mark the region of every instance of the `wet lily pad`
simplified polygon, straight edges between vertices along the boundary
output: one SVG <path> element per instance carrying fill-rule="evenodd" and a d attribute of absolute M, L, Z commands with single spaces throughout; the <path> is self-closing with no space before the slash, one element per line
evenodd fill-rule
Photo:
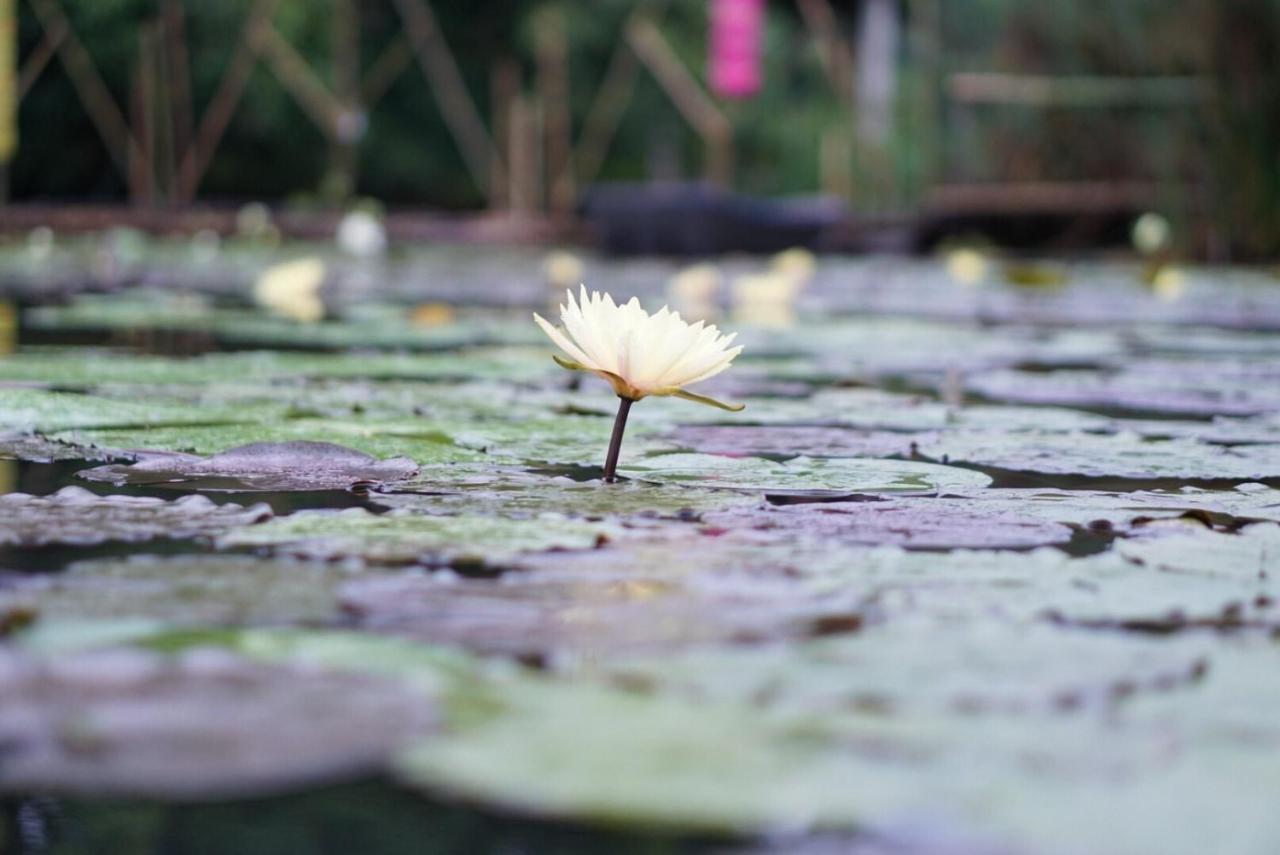
<path fill-rule="evenodd" d="M 413 575 L 353 580 L 340 591 L 340 602 L 359 628 L 459 647 L 476 652 L 505 654 L 525 660 L 565 662 L 645 650 L 758 641 L 857 629 L 861 623 L 845 598 L 817 595 L 784 583 L 782 577 L 752 580 L 748 577 L 657 574 L 646 576 L 606 573 L 598 572 L 557 572 L 553 570 L 508 575 L 496 581 L 460 579 L 449 575 Z"/>
<path fill-rule="evenodd" d="M 0 430 L 49 433 L 68 430 L 95 428 L 137 428 L 204 425 L 256 420 L 250 414 L 214 407 L 195 410 L 173 402 L 122 400 L 82 394 L 55 392 L 33 389 L 0 387 Z M 256 414 L 260 419 L 280 415 L 280 409 L 269 408 Z"/>
<path fill-rule="evenodd" d="M 602 485 L 597 467 L 547 467 L 529 469 L 511 466 L 461 465 L 424 467 L 418 476 L 395 485 L 395 492 L 373 495 L 369 500 L 378 506 L 444 514 L 487 511 L 514 516 L 541 513 L 550 510 L 571 516 L 595 518 L 614 516 L 694 520 L 702 511 L 755 505 L 759 500 L 727 491 L 633 481 Z M 579 480 L 557 473 L 571 471 Z"/>
<path fill-rule="evenodd" d="M 270 507 L 262 503 L 246 507 L 231 503 L 219 505 L 200 495 L 185 496 L 172 502 L 156 498 L 121 496 L 100 496 L 78 487 L 66 487 L 49 496 L 35 496 L 22 493 L 0 494 L 0 544 L 27 547 L 61 544 L 83 545 L 114 541 L 138 541 L 160 538 L 182 539 L 213 536 L 238 527 L 255 525 L 273 517 Z"/>
<path fill-rule="evenodd" d="M 203 354 L 189 357 L 170 357 L 109 350 L 49 348 L 30 348 L 0 359 L 0 382 L 58 386 L 62 388 L 92 388 L 108 384 L 146 386 L 252 382 L 263 385 L 306 378 L 453 380 L 487 378 L 515 381 L 554 376 L 554 366 L 537 358 L 543 352 L 524 349 L 471 349 L 463 361 L 455 354 L 367 353 L 301 353 L 266 351 Z"/>
<path fill-rule="evenodd" d="M 409 478 L 418 473 L 417 463 L 403 457 L 380 460 L 364 453 L 327 442 L 294 441 L 279 443 L 252 443 L 206 457 L 184 454 L 147 454 L 135 463 L 98 467 L 80 472 L 77 476 L 92 481 L 103 481 L 118 485 L 136 485 L 181 486 L 189 489 L 282 491 L 343 490 L 359 483 L 376 489 Z"/>
<path fill-rule="evenodd" d="M 994 400 L 1167 414 L 1246 416 L 1280 411 L 1280 365 L 1275 362 L 1234 364 L 1221 362 L 1203 363 L 1148 361 L 1127 364 L 1120 372 L 1075 371 L 1029 372 L 1002 370 L 974 376 L 967 381 L 969 389 Z"/>
<path fill-rule="evenodd" d="M 139 452 L 169 451 L 201 455 L 212 455 L 238 447 L 258 443 L 333 442 L 377 458 L 406 457 L 422 465 L 480 460 L 485 458 L 484 452 L 460 447 L 429 420 L 412 422 L 340 421 L 335 419 L 301 418 L 291 420 L 251 424 L 195 425 L 184 427 L 137 429 L 79 429 L 56 433 L 50 438 L 97 446 L 102 449 L 125 452 L 125 456 L 139 456 Z"/>
<path fill-rule="evenodd" d="M 736 457 L 689 453 L 657 455 L 628 463 L 619 468 L 627 477 L 659 483 L 668 483 L 775 494 L 793 492 L 823 494 L 929 493 L 981 487 L 990 483 L 990 477 L 975 471 L 912 461 L 807 458 L 799 457 L 781 463 L 759 457 Z"/>
<path fill-rule="evenodd" d="M 190 555 L 156 556 L 144 555 L 121 559 L 103 559 L 75 562 L 56 575 L 22 576 L 0 587 L 0 612 L 21 610 L 39 619 L 72 621 L 141 618 L 176 625 L 236 625 L 335 621 L 340 618 L 334 590 L 359 572 L 338 562 L 307 562 L 236 555 Z"/>
<path fill-rule="evenodd" d="M 250 310 L 193 305 L 191 301 L 158 300 L 155 295 L 144 295 L 134 299 L 88 295 L 77 298 L 67 305 L 38 307 L 24 312 L 24 323 L 35 329 L 53 331 L 144 331 L 199 334 L 220 343 L 243 346 L 318 349 L 357 347 L 404 348 L 434 350 L 489 343 L 506 343 L 482 323 L 453 323 L 436 326 L 414 325 L 403 308 L 392 306 L 370 306 L 346 319 L 304 324 Z M 522 344 L 533 341 L 532 335 L 524 335 Z"/>
<path fill-rule="evenodd" d="M 134 649 L 73 654 L 45 660 L 0 650 L 0 738 L 6 746 L 5 762 L 0 768 L 0 789 L 12 792 L 33 790 L 191 799 L 268 792 L 353 778 L 378 770 L 402 743 L 429 730 L 433 716 L 427 698 L 402 683 L 366 676 L 247 661 L 217 650 L 193 651 L 172 659 Z"/>
<path fill-rule="evenodd" d="M 909 457 L 920 436 L 904 432 L 874 431 L 811 426 L 715 426 L 685 426 L 661 437 L 676 447 L 698 453 L 718 455 L 752 456 L 879 457 Z"/>
<path fill-rule="evenodd" d="M 9 459 L 39 462 L 50 462 L 76 460 L 103 461 L 122 458 L 126 456 L 94 448 L 32 435 L 18 435 L 14 436 L 0 436 L 0 459 Z"/>
<path fill-rule="evenodd" d="M 1280 521 L 1280 491 L 1257 483 L 1244 483 L 1233 489 L 1206 489 L 1187 487 L 1175 490 L 1139 490 L 1119 492 L 1077 489 L 1002 488 L 964 494 L 962 501 L 971 506 L 985 506 L 992 512 L 1001 511 L 1039 519 L 1090 528 L 1102 532 L 1127 530 L 1135 524 L 1149 520 L 1188 517 L 1202 525 L 1210 523 L 1228 526 L 1259 520 Z"/>
<path fill-rule="evenodd" d="M 954 501 L 929 498 L 915 501 L 874 501 L 850 503 L 828 503 L 708 512 L 703 519 L 706 524 L 730 530 L 750 529 L 781 537 L 825 538 L 835 542 L 875 545 L 898 545 L 909 548 L 942 549 L 969 548 L 1027 548 L 1070 541 L 1074 533 L 1068 526 L 962 500 Z"/>
<path fill-rule="evenodd" d="M 218 542 L 223 547 L 267 546 L 275 553 L 321 559 L 356 558 L 375 563 L 500 567 L 523 554 L 556 549 L 593 549 L 617 531 L 610 524 L 581 521 L 551 514 L 521 518 L 506 518 L 482 515 L 432 516 L 394 511 L 379 516 L 358 508 L 341 511 L 305 511 L 278 518 L 265 525 L 230 532 Z"/>
<path fill-rule="evenodd" d="M 1280 477 L 1280 446 L 1244 446 L 1228 448 L 1189 440 L 1145 440 L 1133 435 L 1056 434 L 1022 433 L 998 435 L 970 432 L 952 432 L 921 440 L 918 454 L 937 461 L 959 462 L 1014 471 L 1134 480 L 1173 479 L 1184 481 L 1257 481 Z"/>

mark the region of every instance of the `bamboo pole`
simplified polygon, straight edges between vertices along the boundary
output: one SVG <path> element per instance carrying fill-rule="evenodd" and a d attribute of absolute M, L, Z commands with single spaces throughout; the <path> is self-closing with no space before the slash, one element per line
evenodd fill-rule
<path fill-rule="evenodd" d="M 73 32 L 58 0 L 31 0 L 31 6 L 46 33 L 54 32 L 63 34 L 57 45 L 57 53 L 92 122 L 106 146 L 113 162 L 122 175 L 129 179 L 129 157 L 138 155 L 138 142 L 130 134 L 128 122 L 99 74 L 89 53 Z"/>
<path fill-rule="evenodd" d="M 571 120 L 569 109 L 568 49 L 563 8 L 559 5 L 544 9 L 536 19 L 538 85 L 544 121 L 543 146 L 547 179 L 548 208 L 554 215 L 562 217 L 570 215 L 574 209 L 576 195 L 571 164 L 572 153 Z"/>
<path fill-rule="evenodd" d="M 500 161 L 510 165 L 509 174 L 514 176 L 515 170 L 511 120 L 520 89 L 520 67 L 512 56 L 502 56 L 491 67 L 490 84 L 493 133 Z M 512 181 L 504 181 L 500 175 L 491 175 L 491 207 L 498 210 L 510 209 L 512 202 Z"/>
<path fill-rule="evenodd" d="M 66 36 L 67 28 L 63 26 L 56 29 L 45 29 L 41 39 L 23 64 L 19 75 L 18 92 L 19 101 L 25 97 L 44 70 L 57 53 L 59 47 Z"/>
<path fill-rule="evenodd" d="M 190 201 L 194 196 L 247 84 L 257 58 L 252 46 L 252 34 L 262 21 L 268 19 L 280 0 L 255 0 L 239 40 L 217 90 L 202 116 L 191 143 L 185 151 L 179 171 L 179 201 Z"/>
<path fill-rule="evenodd" d="M 527 213 L 533 209 L 537 194 L 537 152 L 536 129 L 531 110 L 525 98 L 518 95 L 511 100 L 508 124 L 510 139 L 508 147 L 510 153 L 508 198 L 511 213 Z"/>
<path fill-rule="evenodd" d="M 839 101 L 847 108 L 852 108 L 853 98 L 854 58 L 852 48 L 841 34 L 840 23 L 828 0 L 796 0 L 805 24 L 818 51 L 819 57 L 832 89 Z"/>
<path fill-rule="evenodd" d="M 15 0 L 0 0 L 0 165 L 7 165 L 17 149 L 18 133 L 17 114 L 19 98 L 17 51 L 17 19 Z M 7 174 L 2 189 L 7 198 Z"/>
<path fill-rule="evenodd" d="M 633 50 L 622 39 L 614 49 L 603 79 L 588 110 L 573 159 L 579 184 L 589 183 L 598 175 L 621 120 L 632 97 L 639 72 L 639 62 Z M 644 14 L 659 25 L 666 8 L 666 0 L 659 2 L 641 2 L 632 12 L 627 22 Z"/>
<path fill-rule="evenodd" d="M 355 192 L 358 170 L 358 143 L 363 133 L 363 108 L 361 104 L 360 50 L 359 46 L 360 24 L 358 6 L 354 0 L 334 0 L 333 37 L 333 86 L 339 109 L 331 145 L 331 170 L 340 183 L 340 196 L 345 199 Z"/>
<path fill-rule="evenodd" d="M 342 106 L 294 47 L 289 43 L 269 21 L 264 19 L 251 33 L 251 44 L 275 74 L 281 83 L 318 129 L 331 141 L 335 138 Z"/>
<path fill-rule="evenodd" d="M 702 138 L 707 153 L 704 167 L 707 178 L 715 184 L 730 185 L 733 167 L 733 137 L 731 124 L 676 55 L 654 23 L 647 18 L 641 17 L 629 22 L 626 29 L 626 40 L 641 61 L 645 64 L 681 114 Z"/>
<path fill-rule="evenodd" d="M 492 197 L 490 174 L 504 175 L 505 168 L 470 96 L 453 55 L 426 0 L 394 0 L 405 26 L 415 55 L 439 104 L 446 123 L 477 186 L 488 200 Z"/>
<path fill-rule="evenodd" d="M 147 47 L 144 27 L 139 39 L 140 45 L 130 82 L 129 101 L 129 110 L 132 134 L 139 144 L 128 149 L 128 182 L 130 199 L 134 205 L 146 205 L 154 201 L 154 186 L 150 178 L 151 151 L 150 140 L 151 123 L 147 108 Z"/>
<path fill-rule="evenodd" d="M 368 111 L 382 99 L 395 81 L 414 62 L 414 54 L 407 37 L 399 33 L 374 60 L 365 73 L 361 86 L 360 101 Z"/>
<path fill-rule="evenodd" d="M 181 0 L 162 0 L 160 12 L 163 31 L 162 67 L 167 85 L 166 90 L 174 155 L 185 151 L 190 144 L 194 128 L 189 53 L 187 44 L 184 11 Z M 175 178 L 172 189 L 176 191 L 177 183 Z"/>

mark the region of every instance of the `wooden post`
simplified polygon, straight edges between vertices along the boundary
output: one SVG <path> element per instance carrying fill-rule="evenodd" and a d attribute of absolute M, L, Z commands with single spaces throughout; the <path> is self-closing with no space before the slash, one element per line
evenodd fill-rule
<path fill-rule="evenodd" d="M 505 168 L 470 96 L 452 53 L 426 0 L 394 0 L 406 28 L 414 53 L 439 105 L 464 161 L 476 184 L 486 198 L 491 198 L 490 174 L 504 175 Z"/>
<path fill-rule="evenodd" d="M 841 32 L 840 23 L 828 0 L 796 0 L 803 20 L 818 51 L 819 57 L 832 89 L 843 108 L 851 110 L 853 99 L 854 65 L 852 48 Z"/>
<path fill-rule="evenodd" d="M 544 147 L 549 211 L 555 216 L 564 217 L 572 214 L 576 199 L 571 162 L 571 120 L 569 108 L 568 50 L 563 6 L 556 5 L 545 8 L 536 19 L 538 85 L 544 121 Z"/>
<path fill-rule="evenodd" d="M 594 180 L 602 166 L 610 144 L 632 95 L 639 70 L 638 58 L 624 39 L 615 47 L 604 77 L 588 110 L 574 158 L 578 181 L 585 184 Z M 663 2 L 639 3 L 627 22 L 644 15 L 656 23 L 660 22 L 667 3 Z"/>
<path fill-rule="evenodd" d="M 32 8 L 46 33 L 61 33 L 57 46 L 57 53 L 90 118 L 103 141 L 117 169 L 128 179 L 130 156 L 138 157 L 138 144 L 129 131 L 129 126 L 120 108 L 100 76 L 88 52 L 71 29 L 58 0 L 30 0 Z"/>
<path fill-rule="evenodd" d="M 851 172 L 852 158 L 852 137 L 847 126 L 827 128 L 822 134 L 820 141 L 820 153 L 819 157 L 821 190 L 825 193 L 843 198 L 850 198 L 852 194 L 852 176 Z"/>
<path fill-rule="evenodd" d="M 407 38 L 402 34 L 397 34 L 374 60 L 365 74 L 361 86 L 361 95 L 360 100 L 366 110 L 371 110 L 381 99 L 394 82 L 414 62 L 414 55 Z"/>
<path fill-rule="evenodd" d="M 252 46 L 252 34 L 273 12 L 279 0 L 255 0 L 239 40 L 217 90 L 201 119 L 192 141 L 184 153 L 179 173 L 179 201 L 190 201 L 194 196 L 240 99 L 257 59 Z"/>
<path fill-rule="evenodd" d="M 946 174 L 942 160 L 943 111 L 941 93 L 943 61 L 938 0 L 909 0 L 911 26 L 908 36 L 908 46 L 917 71 L 917 83 L 912 112 L 916 115 L 915 136 L 921 149 L 920 162 L 925 165 L 919 172 L 917 185 L 910 190 L 917 203 L 925 196 L 930 185 L 943 179 Z"/>
<path fill-rule="evenodd" d="M 731 124 L 679 59 L 651 20 L 642 17 L 631 20 L 626 28 L 626 40 L 639 58 L 649 69 L 683 117 L 701 136 L 705 149 L 704 170 L 709 181 L 725 186 L 731 185 L 733 166 L 733 134 Z"/>
<path fill-rule="evenodd" d="M 193 113 L 189 63 L 183 7 L 181 0 L 162 0 L 160 12 L 162 29 L 162 71 L 165 80 L 173 150 L 176 156 L 186 150 L 191 142 L 193 131 Z M 177 192 L 176 178 L 170 190 Z"/>
<path fill-rule="evenodd" d="M 252 33 L 251 43 L 275 74 L 280 82 L 319 130 L 330 140 L 334 138 L 341 112 L 341 107 L 338 101 L 297 51 L 268 20 L 262 19 Z"/>
<path fill-rule="evenodd" d="M 508 124 L 510 139 L 508 146 L 511 158 L 508 171 L 510 187 L 508 194 L 510 211 L 514 214 L 526 214 L 534 209 L 538 195 L 537 178 L 537 133 L 532 110 L 524 97 L 518 96 L 511 100 Z"/>
<path fill-rule="evenodd" d="M 175 121 L 173 111 L 172 91 L 164 22 L 162 18 L 143 26 L 141 40 L 144 108 L 147 119 L 148 134 L 144 146 L 148 154 L 153 187 L 152 202 L 173 198 L 176 183 Z"/>
<path fill-rule="evenodd" d="M 520 71 L 518 63 L 510 56 L 502 56 L 492 65 L 490 85 L 491 95 L 492 126 L 499 161 L 509 164 L 509 174 L 515 175 L 512 120 L 515 103 L 519 97 L 520 81 Z M 511 208 L 514 178 L 510 182 L 502 179 L 501 175 L 491 175 L 491 188 L 490 205 L 497 211 Z"/>
<path fill-rule="evenodd" d="M 16 150 L 18 137 L 17 114 L 19 98 L 17 54 L 17 23 L 15 0 L 0 0 L 0 166 L 7 167 Z M 7 171 L 0 192 L 7 199 Z"/>
<path fill-rule="evenodd" d="M 360 99 L 361 92 L 359 39 L 360 25 L 358 6 L 353 0 L 334 0 L 333 31 L 333 84 L 339 111 L 331 139 L 330 168 L 339 185 L 339 195 L 343 200 L 355 193 L 358 168 L 358 143 L 364 132 L 364 117 Z"/>
<path fill-rule="evenodd" d="M 145 23 L 140 29 L 138 54 L 134 66 L 130 88 L 129 108 L 133 138 L 137 141 L 137 145 L 130 146 L 128 151 L 129 171 L 128 181 L 131 200 L 136 205 L 150 205 L 155 202 L 156 188 L 154 182 L 154 117 L 150 111 L 154 87 L 150 65 L 151 53 L 150 25 Z"/>

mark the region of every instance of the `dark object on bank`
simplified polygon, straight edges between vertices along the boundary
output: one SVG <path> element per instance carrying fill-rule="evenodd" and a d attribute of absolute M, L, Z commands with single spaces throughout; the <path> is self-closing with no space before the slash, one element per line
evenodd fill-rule
<path fill-rule="evenodd" d="M 728 252 L 773 253 L 790 247 L 823 248 L 825 235 L 843 222 L 847 211 L 842 201 L 831 197 L 807 197 L 783 200 L 756 198 L 734 194 L 704 183 L 595 184 L 585 195 L 581 213 L 602 251 L 615 255 L 708 255 Z"/>

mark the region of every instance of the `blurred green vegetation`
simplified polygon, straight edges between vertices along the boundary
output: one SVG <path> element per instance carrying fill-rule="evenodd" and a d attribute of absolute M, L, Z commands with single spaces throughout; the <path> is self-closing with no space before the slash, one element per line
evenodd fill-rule
<path fill-rule="evenodd" d="M 1054 4 L 1017 0 L 903 0 L 894 132 L 884 143 L 856 142 L 847 149 L 852 202 L 863 210 L 906 209 L 936 180 L 1154 180 L 1169 190 L 1161 206 L 1178 221 L 1209 220 L 1213 239 L 1253 256 L 1280 250 L 1280 0 L 1086 0 Z M 851 132 L 851 112 L 836 96 L 795 2 L 768 3 L 763 90 L 751 100 L 719 103 L 734 125 L 736 189 L 757 194 L 810 193 L 823 189 L 820 152 L 824 134 Z M 537 96 L 536 21 L 549 8 L 563 11 L 569 44 L 570 112 L 575 144 L 636 0 L 598 0 L 586 8 L 565 0 L 472 0 L 466 3 L 437 0 L 432 5 L 484 122 L 492 120 L 492 68 L 502 60 L 516 63 L 525 95 Z M 357 193 L 389 202 L 459 209 L 484 205 L 419 68 L 407 67 L 370 114 L 367 134 L 360 143 Z M 318 198 L 331 162 L 328 143 L 270 71 L 259 62 L 199 191 L 205 199 L 287 198 L 302 202 Z M 60 63 L 51 63 L 20 105 L 21 146 L 9 173 L 12 198 L 121 198 L 127 193 Z M 1213 94 L 1199 105 L 1064 107 L 981 105 L 959 108 L 942 97 L 946 74 L 957 71 L 994 71 L 1047 75 L 1196 77 L 1209 81 Z M 701 176 L 703 145 L 650 74 L 643 68 L 598 177 L 599 181 Z M 143 24 L 158 16 L 158 0 L 62 0 L 68 16 L 119 103 L 127 105 Z M 185 2 L 194 105 L 197 118 L 217 87 L 252 2 L 227 0 L 217 3 Z M 332 85 L 333 18 L 330 0 L 297 0 L 280 4 L 272 22 L 326 83 Z M 700 80 L 705 62 L 707 0 L 648 0 L 672 49 Z M 359 0 L 360 52 L 366 69 L 401 29 L 394 0 Z M 21 3 L 19 56 L 30 56 L 43 32 L 27 3 Z M 850 45 L 861 3 L 833 1 Z"/>

